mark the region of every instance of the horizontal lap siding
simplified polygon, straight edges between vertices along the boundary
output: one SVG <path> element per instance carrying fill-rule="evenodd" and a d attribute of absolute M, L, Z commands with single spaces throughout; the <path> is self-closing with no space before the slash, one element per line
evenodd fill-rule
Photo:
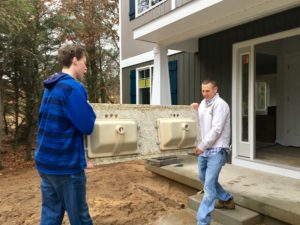
<path fill-rule="evenodd" d="M 176 8 L 181 6 L 194 0 L 176 0 Z"/>
<path fill-rule="evenodd" d="M 159 5 L 154 7 L 148 11 L 141 15 L 137 17 L 133 20 L 131 20 L 132 29 L 135 29 L 148 23 L 164 15 L 168 14 L 171 10 L 171 0 L 167 0 L 167 1 L 162 3 Z"/>

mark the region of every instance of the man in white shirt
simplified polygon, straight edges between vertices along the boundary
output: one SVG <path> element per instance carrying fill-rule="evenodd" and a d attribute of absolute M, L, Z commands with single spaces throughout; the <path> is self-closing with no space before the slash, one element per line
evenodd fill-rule
<path fill-rule="evenodd" d="M 200 104 L 196 103 L 191 104 L 191 108 L 198 110 L 201 133 L 202 139 L 195 149 L 195 153 L 198 157 L 198 166 L 199 176 L 204 188 L 204 195 L 200 206 L 199 207 L 197 215 L 198 225 L 208 225 L 211 220 L 211 212 L 216 208 L 222 208 L 235 209 L 235 204 L 232 195 L 225 191 L 218 182 L 219 174 L 223 165 L 226 163 L 229 150 L 230 136 L 230 110 L 228 104 L 218 95 L 218 88 L 215 81 L 211 80 L 204 80 L 202 83 L 202 91 L 203 99 Z"/>

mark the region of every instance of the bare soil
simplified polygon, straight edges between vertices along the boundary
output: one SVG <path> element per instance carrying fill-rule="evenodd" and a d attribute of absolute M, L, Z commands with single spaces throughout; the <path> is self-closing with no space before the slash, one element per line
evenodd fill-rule
<path fill-rule="evenodd" d="M 188 196 L 195 194 L 196 190 L 167 179 L 152 173 L 144 169 L 144 161 L 133 161 L 129 162 L 95 166 L 94 168 L 86 170 L 87 178 L 87 198 L 91 216 L 95 225 L 154 225 L 156 220 L 162 216 L 172 212 L 181 210 L 186 206 L 187 202 Z M 24 163 L 22 159 L 23 155 L 22 151 L 12 153 L 9 151 L 4 154 L 4 165 L 5 169 L 0 171 L 0 225 L 28 225 L 39 224 L 41 207 L 40 179 L 34 167 L 34 161 Z M 66 215 L 63 224 L 69 224 L 69 223 Z"/>

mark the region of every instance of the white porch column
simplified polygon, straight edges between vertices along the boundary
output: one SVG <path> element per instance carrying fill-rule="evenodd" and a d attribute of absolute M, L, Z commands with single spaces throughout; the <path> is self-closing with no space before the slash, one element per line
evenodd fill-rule
<path fill-rule="evenodd" d="M 176 8 L 176 0 L 172 0 L 171 3 L 171 8 L 172 10 Z"/>
<path fill-rule="evenodd" d="M 170 80 L 169 82 L 169 78 L 168 59 L 167 51 L 168 52 L 167 48 L 162 46 L 156 45 L 153 50 L 154 54 L 154 68 L 153 79 L 151 97 L 151 105 L 171 105 Z"/>

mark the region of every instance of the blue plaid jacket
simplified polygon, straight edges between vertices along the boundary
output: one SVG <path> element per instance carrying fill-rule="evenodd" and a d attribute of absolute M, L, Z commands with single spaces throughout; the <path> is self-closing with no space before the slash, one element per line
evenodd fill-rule
<path fill-rule="evenodd" d="M 35 157 L 36 167 L 39 172 L 46 174 L 60 175 L 75 174 L 83 171 L 86 166 L 86 163 L 84 151 L 83 134 L 90 134 L 93 130 L 95 120 L 96 116 L 93 110 L 87 101 L 87 95 L 83 86 L 71 76 L 63 73 L 59 73 L 44 81 L 45 90 L 40 108 L 37 141 L 37 145 L 35 153 Z"/>

